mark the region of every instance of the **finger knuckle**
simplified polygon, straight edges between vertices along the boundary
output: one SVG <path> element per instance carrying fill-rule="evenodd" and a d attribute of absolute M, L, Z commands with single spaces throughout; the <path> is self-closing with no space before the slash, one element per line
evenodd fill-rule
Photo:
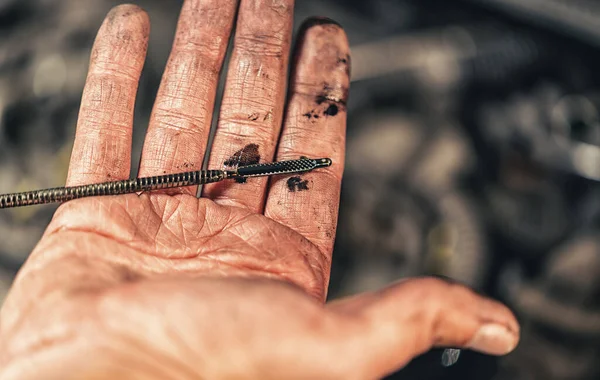
<path fill-rule="evenodd" d="M 268 121 L 264 120 L 266 113 L 264 112 L 258 112 L 239 113 L 235 113 L 222 116 L 219 121 L 219 129 L 227 134 L 229 131 L 229 137 L 238 138 L 248 138 L 248 137 L 256 139 L 256 136 L 271 136 L 273 133 L 272 123 Z"/>
<path fill-rule="evenodd" d="M 137 70 L 132 67 L 108 60 L 99 60 L 94 62 L 94 66 L 90 72 L 90 76 L 98 78 L 102 78 L 108 81 L 115 82 L 137 82 Z"/>
<path fill-rule="evenodd" d="M 236 35 L 235 44 L 236 53 L 242 53 L 264 57 L 275 57 L 279 58 L 283 57 L 285 46 L 284 48 L 285 43 L 282 37 L 275 34 L 265 33 L 254 33 L 250 34 L 244 34 Z"/>
<path fill-rule="evenodd" d="M 117 15 L 128 16 L 136 13 L 145 12 L 140 6 L 134 4 L 128 3 L 124 4 L 122 4 L 115 6 L 110 10 L 109 15 Z"/>
<path fill-rule="evenodd" d="M 198 131 L 202 131 L 203 122 L 203 118 L 197 115 L 181 111 L 175 111 L 169 108 L 163 108 L 157 107 L 154 113 L 154 119 L 157 121 L 161 128 L 171 130 L 176 133 L 185 133 Z"/>
<path fill-rule="evenodd" d="M 171 62 L 176 62 L 180 65 L 188 63 L 191 67 L 196 69 L 196 71 L 205 70 L 212 72 L 218 72 L 220 59 L 223 54 L 222 44 L 219 39 L 211 39 L 199 41 L 194 39 L 186 38 L 182 36 L 178 36 L 175 41 L 172 55 Z"/>

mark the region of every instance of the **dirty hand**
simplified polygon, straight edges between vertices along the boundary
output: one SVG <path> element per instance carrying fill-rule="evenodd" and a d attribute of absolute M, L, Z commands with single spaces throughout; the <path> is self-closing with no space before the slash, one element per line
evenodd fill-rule
<path fill-rule="evenodd" d="M 347 39 L 341 27 L 328 19 L 311 19 L 303 25 L 293 57 L 289 95 L 286 101 L 286 78 L 293 19 L 293 0 L 241 0 L 219 123 L 210 156 L 209 168 L 220 168 L 228 161 L 247 163 L 308 157 L 332 157 L 333 166 L 296 177 L 250 179 L 247 183 L 224 182 L 204 187 L 199 200 L 195 188 L 75 200 L 62 205 L 14 284 L 1 313 L 0 379 L 210 379 L 233 378 L 272 379 L 368 379 L 382 377 L 434 346 L 469 347 L 492 354 L 506 354 L 517 344 L 519 326 L 508 308 L 477 295 L 464 287 L 432 279 L 407 280 L 380 291 L 325 304 L 336 224 L 343 166 L 350 57 Z M 238 6 L 235 0 L 187 0 L 183 6 L 174 43 L 154 107 L 141 159 L 140 176 L 195 170 L 201 166 L 208 139 L 218 79 Z M 130 174 L 133 111 L 138 82 L 145 57 L 149 32 L 149 17 L 137 6 L 125 5 L 112 10 L 100 29 L 94 46 L 82 102 L 68 178 L 68 186 L 128 178 Z"/>

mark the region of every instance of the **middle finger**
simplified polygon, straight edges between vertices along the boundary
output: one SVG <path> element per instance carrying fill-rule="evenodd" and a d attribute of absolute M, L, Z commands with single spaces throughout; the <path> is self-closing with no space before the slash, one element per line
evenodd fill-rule
<path fill-rule="evenodd" d="M 139 173 L 141 177 L 196 170 L 201 167 L 208 138 L 219 75 L 223 62 L 237 6 L 237 0 L 186 0 L 182 8 L 172 49 L 155 102 L 142 153 Z M 175 190 L 196 195 L 196 188 L 188 187 Z"/>
<path fill-rule="evenodd" d="M 226 165 L 245 165 L 272 160 L 280 131 L 286 94 L 287 71 L 293 24 L 293 0 L 241 0 L 234 44 L 222 102 L 219 122 L 213 143 L 209 163 L 209 168 L 220 168 Z M 203 188 L 203 194 L 221 204 L 245 207 L 256 212 L 262 212 L 268 178 L 253 178 L 244 183 L 233 183 L 229 181 L 208 185 Z"/>

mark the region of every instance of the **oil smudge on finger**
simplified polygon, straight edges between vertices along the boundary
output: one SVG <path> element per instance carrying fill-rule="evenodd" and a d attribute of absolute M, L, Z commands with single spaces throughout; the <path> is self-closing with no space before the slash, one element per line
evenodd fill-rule
<path fill-rule="evenodd" d="M 231 168 L 251 165 L 258 164 L 260 160 L 259 148 L 258 144 L 251 143 L 245 146 L 241 149 L 237 151 L 227 159 L 223 162 L 223 166 Z M 235 181 L 239 183 L 245 183 L 247 178 L 236 178 Z"/>
<path fill-rule="evenodd" d="M 287 181 L 287 186 L 289 191 L 292 192 L 300 191 L 309 190 L 308 184 L 308 180 L 302 180 L 299 176 L 295 176 L 290 178 Z"/>

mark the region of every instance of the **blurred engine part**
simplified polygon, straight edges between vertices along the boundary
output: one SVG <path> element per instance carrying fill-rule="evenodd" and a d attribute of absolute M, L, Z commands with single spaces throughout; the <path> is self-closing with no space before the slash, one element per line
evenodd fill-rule
<path fill-rule="evenodd" d="M 340 246 L 353 246 L 353 266 L 345 275 L 345 280 L 342 285 L 346 292 L 352 294 L 361 291 L 379 289 L 398 279 L 423 274 L 442 275 L 459 281 L 476 288 L 482 288 L 487 266 L 484 239 L 476 215 L 471 208 L 471 204 L 460 194 L 440 194 L 431 198 L 407 189 L 385 189 L 387 185 L 366 183 L 363 179 L 354 179 L 350 177 L 347 182 L 359 181 L 361 190 L 357 192 L 353 191 L 345 200 L 354 206 L 340 225 Z"/>
<path fill-rule="evenodd" d="M 504 274 L 501 282 L 504 295 L 519 315 L 529 321 L 524 325 L 523 342 L 505 363 L 505 374 L 498 379 L 589 380 L 600 377 L 600 364 L 597 359 L 600 354 L 600 232 L 594 231 L 573 238 L 551 253 L 546 265 L 539 275 L 530 278 L 517 265 L 509 266 Z M 528 374 L 520 377 L 511 377 L 516 373 Z"/>
<path fill-rule="evenodd" d="M 581 39 L 591 44 L 597 45 L 600 40 L 600 4 L 594 0 L 468 0 L 474 3 L 491 8 L 500 10 L 522 19 L 540 26 L 546 27 L 554 33 L 566 33 Z"/>
<path fill-rule="evenodd" d="M 466 123 L 474 139 L 474 145 L 480 152 L 481 165 L 486 169 L 480 172 L 482 194 L 489 208 L 491 221 L 505 239 L 520 247 L 518 251 L 540 254 L 565 237 L 569 232 L 581 227 L 581 210 L 586 209 L 590 199 L 585 195 L 597 187 L 600 180 L 600 121 L 598 117 L 599 97 L 592 93 L 574 93 L 556 84 L 543 82 L 528 89 L 506 95 L 493 95 L 484 99 L 474 99 L 465 106 Z"/>
<path fill-rule="evenodd" d="M 435 274 L 449 277 L 481 289 L 486 276 L 487 258 L 485 235 L 475 207 L 456 186 L 458 175 L 469 168 L 469 149 L 458 132 L 448 128 L 435 134 L 428 130 L 423 120 L 391 108 L 372 112 L 369 106 L 363 113 L 357 112 L 349 127 L 353 130 L 348 139 L 348 157 L 344 182 L 343 203 L 339 222 L 337 250 L 350 255 L 350 264 L 346 267 L 342 286 L 345 294 L 380 288 L 400 278 L 422 274 Z M 359 127 L 368 120 L 369 128 Z"/>
<path fill-rule="evenodd" d="M 600 181 L 600 139 L 599 94 L 591 93 L 569 93 L 564 89 L 552 84 L 543 84 L 537 86 L 528 93 L 517 93 L 506 99 L 496 100 L 476 109 L 476 114 L 487 144 L 499 142 L 503 145 L 499 148 L 506 150 L 506 154 L 520 154 L 544 169 L 559 170 L 596 181 Z"/>
<path fill-rule="evenodd" d="M 475 75 L 479 81 L 501 79 L 514 70 L 528 66 L 539 58 L 540 53 L 538 45 L 528 37 L 498 24 L 487 23 L 478 25 L 452 25 L 420 31 L 361 44 L 353 47 L 353 58 L 352 81 L 360 81 L 394 74 L 402 78 L 402 74 L 414 73 L 422 78 L 445 84 L 457 85 L 462 80 L 471 79 Z"/>

